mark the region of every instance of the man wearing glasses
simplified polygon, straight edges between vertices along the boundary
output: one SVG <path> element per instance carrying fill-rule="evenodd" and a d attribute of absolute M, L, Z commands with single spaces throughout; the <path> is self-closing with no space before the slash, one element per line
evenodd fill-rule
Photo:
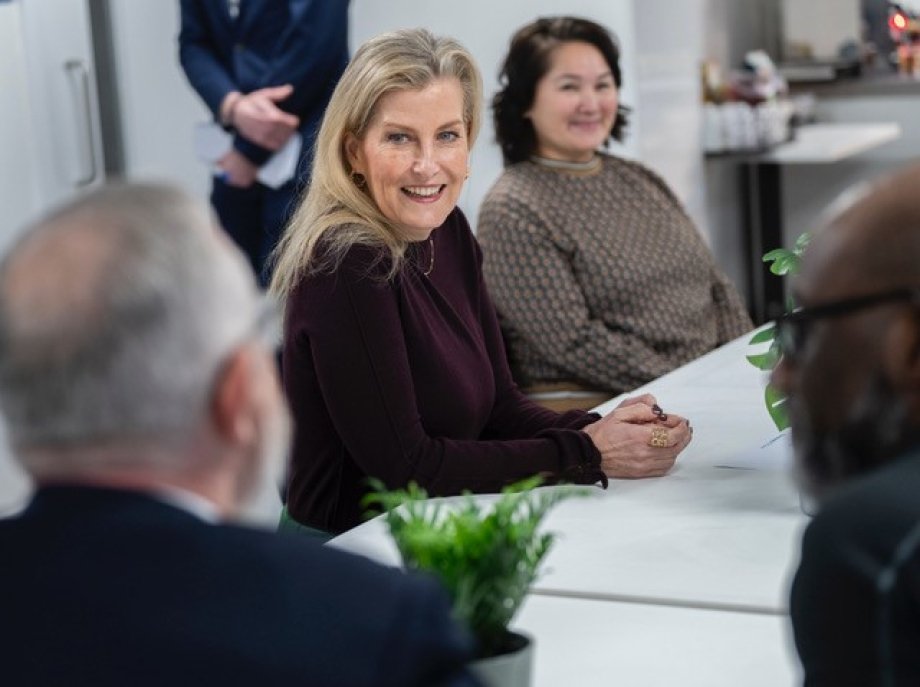
<path fill-rule="evenodd" d="M 861 686 L 920 685 L 920 167 L 912 167 L 872 187 L 817 234 L 807 250 L 793 296 L 800 308 L 777 322 L 783 356 L 772 378 L 777 387 L 787 394 L 799 471 L 804 488 L 817 499 L 820 509 L 803 536 L 801 562 L 792 588 L 791 611 L 797 649 L 804 665 L 806 685 Z"/>
<path fill-rule="evenodd" d="M 100 189 L 63 207 L 28 231 L 0 264 L 0 402 L 14 453 L 39 488 L 22 515 L 0 523 L 0 679 L 4 685 L 396 685 L 469 684 L 463 665 L 469 650 L 466 637 L 450 622 L 448 601 L 434 582 L 405 575 L 307 541 L 230 524 L 261 484 L 275 485 L 288 445 L 287 415 L 277 378 L 265 306 L 245 258 L 214 225 L 207 207 L 168 187 L 133 185 Z"/>

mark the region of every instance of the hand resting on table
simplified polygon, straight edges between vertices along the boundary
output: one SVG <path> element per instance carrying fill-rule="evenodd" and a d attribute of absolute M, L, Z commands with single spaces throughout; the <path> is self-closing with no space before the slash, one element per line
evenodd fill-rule
<path fill-rule="evenodd" d="M 692 430 L 687 419 L 670 413 L 664 414 L 651 394 L 627 399 L 607 415 L 583 429 L 589 436 L 601 454 L 601 467 L 607 476 L 618 478 L 640 478 L 662 476 L 670 470 L 679 454 L 689 443 L 692 437 Z M 658 437 L 660 445 L 653 445 L 653 436 Z"/>

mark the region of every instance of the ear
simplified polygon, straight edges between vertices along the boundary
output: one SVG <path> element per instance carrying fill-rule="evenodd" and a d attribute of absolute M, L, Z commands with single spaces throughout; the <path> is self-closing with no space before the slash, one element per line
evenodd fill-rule
<path fill-rule="evenodd" d="M 346 133 L 344 143 L 344 148 L 347 160 L 353 172 L 364 173 L 364 161 L 359 139 L 351 133 Z"/>
<path fill-rule="evenodd" d="M 241 347 L 232 353 L 225 363 L 216 381 L 211 406 L 211 414 L 215 430 L 223 442 L 233 445 L 251 445 L 258 431 L 255 415 L 253 411 L 255 388 L 255 383 L 253 351 L 247 347 Z"/>
<path fill-rule="evenodd" d="M 905 312 L 904 316 L 897 318 L 888 333 L 886 340 L 886 348 L 883 355 L 885 373 L 895 389 L 901 389 L 908 395 L 920 395 L 920 310 L 912 308 Z"/>

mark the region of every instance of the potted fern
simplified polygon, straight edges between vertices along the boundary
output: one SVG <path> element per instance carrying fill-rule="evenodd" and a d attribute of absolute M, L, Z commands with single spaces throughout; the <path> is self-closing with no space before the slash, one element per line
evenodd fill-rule
<path fill-rule="evenodd" d="M 459 505 L 427 500 L 426 492 L 413 483 L 405 490 L 384 491 L 378 482 L 365 503 L 386 509 L 385 521 L 407 568 L 428 572 L 439 578 L 452 598 L 454 616 L 469 628 L 477 641 L 479 658 L 472 667 L 485 685 L 525 686 L 530 684 L 533 643 L 528 637 L 509 631 L 508 626 L 522 603 L 554 538 L 553 534 L 539 531 L 539 526 L 549 509 L 561 501 L 589 491 L 573 487 L 534 489 L 542 482 L 538 476 L 507 487 L 493 504 L 483 506 L 467 492 Z"/>

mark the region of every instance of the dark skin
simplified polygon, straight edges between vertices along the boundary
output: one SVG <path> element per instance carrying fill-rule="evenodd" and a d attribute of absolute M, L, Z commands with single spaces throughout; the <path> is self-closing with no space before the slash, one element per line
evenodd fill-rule
<path fill-rule="evenodd" d="M 794 361 L 784 357 L 773 373 L 773 383 L 788 396 L 796 451 L 807 487 L 819 495 L 835 484 L 893 458 L 915 441 L 920 422 L 920 307 L 905 299 L 878 304 L 839 316 L 817 319 L 809 324 L 807 336 Z M 920 286 L 920 167 L 903 172 L 863 196 L 816 235 L 806 253 L 801 273 L 794 284 L 796 304 L 806 308 L 904 287 Z"/>

